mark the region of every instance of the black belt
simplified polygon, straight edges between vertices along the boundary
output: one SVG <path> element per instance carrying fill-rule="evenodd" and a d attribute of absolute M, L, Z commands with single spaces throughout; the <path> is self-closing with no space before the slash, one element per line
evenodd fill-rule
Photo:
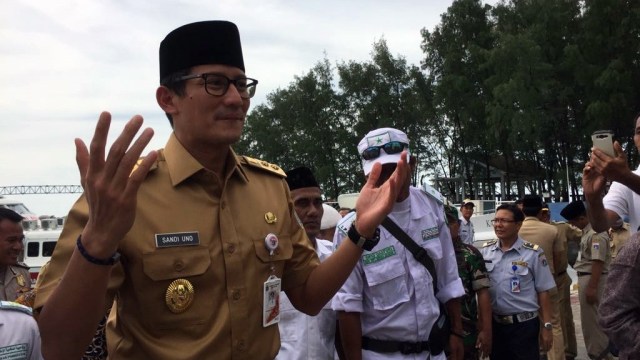
<path fill-rule="evenodd" d="M 417 342 L 417 343 L 375 339 L 362 336 L 362 349 L 373 351 L 379 353 L 388 353 L 399 352 L 403 354 L 409 354 L 425 352 L 429 352 L 429 346 L 428 341 Z"/>
<path fill-rule="evenodd" d="M 511 315 L 500 315 L 494 314 L 493 319 L 498 323 L 505 325 L 509 325 L 513 324 L 520 323 L 536 318 L 538 315 L 537 311 L 532 312 L 525 312 L 517 314 Z"/>
<path fill-rule="evenodd" d="M 589 272 L 584 272 L 578 271 L 577 274 L 577 276 L 582 276 L 591 275 L 591 273 Z M 602 275 L 608 274 L 607 273 L 607 272 L 603 272 Z"/>

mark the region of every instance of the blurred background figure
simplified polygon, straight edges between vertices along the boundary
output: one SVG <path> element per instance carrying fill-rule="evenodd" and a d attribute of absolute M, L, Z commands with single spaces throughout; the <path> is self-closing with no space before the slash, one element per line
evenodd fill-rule
<path fill-rule="evenodd" d="M 631 234 L 630 229 L 630 224 L 625 222 L 619 217 L 614 224 L 608 231 L 610 238 L 611 256 L 612 260 L 615 259 L 618 253 L 621 249 L 627 242 L 629 239 Z"/>
<path fill-rule="evenodd" d="M 324 212 L 321 221 L 320 231 L 317 236 L 320 239 L 328 240 L 329 241 L 333 241 L 334 234 L 336 229 L 336 226 L 338 222 L 342 217 L 338 211 L 333 207 L 327 204 L 323 204 Z"/>
<path fill-rule="evenodd" d="M 13 301 L 17 299 L 20 295 L 29 291 L 31 286 L 30 277 L 27 266 L 17 261 L 24 248 L 24 235 L 21 221 L 24 220 L 22 216 L 12 210 L 5 208 L 0 208 L 0 300 Z"/>

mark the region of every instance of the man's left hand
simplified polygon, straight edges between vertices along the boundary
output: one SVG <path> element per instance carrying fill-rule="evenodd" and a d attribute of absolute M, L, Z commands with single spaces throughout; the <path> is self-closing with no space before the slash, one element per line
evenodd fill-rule
<path fill-rule="evenodd" d="M 553 342 L 553 335 L 551 330 L 543 329 L 542 328 L 540 335 L 540 348 L 542 352 L 547 352 L 551 349 Z"/>
<path fill-rule="evenodd" d="M 462 360 L 464 357 L 464 348 L 463 339 L 458 336 L 452 334 L 449 338 L 449 343 L 450 353 L 447 359 L 450 360 Z"/>
<path fill-rule="evenodd" d="M 597 304 L 598 302 L 598 295 L 597 290 L 595 287 L 587 286 L 585 290 L 585 298 L 587 303 L 591 305 Z"/>

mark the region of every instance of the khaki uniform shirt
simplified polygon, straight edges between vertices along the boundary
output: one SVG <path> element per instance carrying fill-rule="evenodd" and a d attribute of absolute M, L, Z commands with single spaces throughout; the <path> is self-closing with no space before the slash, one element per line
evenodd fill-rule
<path fill-rule="evenodd" d="M 583 235 L 581 239 L 580 252 L 574 267 L 576 271 L 581 272 L 591 273 L 592 263 L 593 260 L 599 260 L 604 262 L 603 272 L 607 274 L 611 258 L 609 248 L 609 238 L 607 232 L 596 233 L 589 223 L 583 230 Z"/>
<path fill-rule="evenodd" d="M 274 358 L 280 348 L 278 325 L 263 327 L 263 290 L 265 282 L 271 274 L 281 278 L 283 291 L 302 285 L 319 261 L 315 251 L 297 220 L 283 172 L 275 165 L 230 153 L 223 179 L 203 168 L 172 135 L 164 150 L 159 151 L 158 160 L 140 188 L 138 195 L 138 208 L 134 225 L 118 246 L 122 259 L 113 269 L 107 296 L 116 297 L 107 326 L 107 342 L 110 359 L 247 359 Z M 42 306 L 57 284 L 89 214 L 84 194 L 71 210 L 41 287 L 37 293 L 35 307 Z M 278 237 L 278 248 L 271 254 L 265 245 L 265 239 L 270 233 Z M 189 295 L 188 285 L 174 287 L 171 283 L 178 279 L 187 280 L 193 287 L 193 295 Z M 193 302 L 181 312 L 170 311 L 181 309 L 180 303 L 192 296 Z"/>
<path fill-rule="evenodd" d="M 557 229 L 552 225 L 540 221 L 537 217 L 527 216 L 524 220 L 518 234 L 522 238 L 526 241 L 540 246 L 546 256 L 551 273 L 555 276 L 559 271 L 555 267 L 555 255 L 563 255 L 563 245 L 558 235 Z"/>
<path fill-rule="evenodd" d="M 558 231 L 558 235 L 561 241 L 562 246 L 564 255 L 557 263 L 559 264 L 559 268 L 556 272 L 560 273 L 568 268 L 568 261 L 570 254 L 570 249 L 575 249 L 576 255 L 578 251 L 577 249 L 583 232 L 579 229 L 567 223 L 561 222 L 563 223 L 551 223 L 551 225 L 555 226 Z"/>
<path fill-rule="evenodd" d="M 8 266 L 5 270 L 3 279 L 0 279 L 0 300 L 9 301 L 15 301 L 20 295 L 29 291 L 31 286 L 30 274 L 27 266 L 19 263 L 18 265 L 12 266 Z"/>
<path fill-rule="evenodd" d="M 626 244 L 629 239 L 631 234 L 630 230 L 630 226 L 628 223 L 624 223 L 622 227 L 616 230 L 610 227 L 609 234 L 610 238 L 611 258 L 614 259 L 617 255 L 621 248 Z"/>

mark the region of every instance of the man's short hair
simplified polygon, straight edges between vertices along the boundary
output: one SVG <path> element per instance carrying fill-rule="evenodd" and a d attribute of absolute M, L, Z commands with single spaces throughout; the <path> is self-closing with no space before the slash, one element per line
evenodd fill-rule
<path fill-rule="evenodd" d="M 2 207 L 0 207 L 0 221 L 1 221 L 5 219 L 9 220 L 15 223 L 19 223 L 20 222 L 24 219 L 21 215 L 10 209 Z"/>
<path fill-rule="evenodd" d="M 514 220 L 516 223 L 521 222 L 524 220 L 524 214 L 516 205 L 512 204 L 503 204 L 499 206 L 498 206 L 496 210 L 496 212 L 500 210 L 506 210 L 512 212 Z"/>
<path fill-rule="evenodd" d="M 543 201 L 541 197 L 537 195 L 525 195 L 522 201 L 522 212 L 527 216 L 536 216 L 542 209 L 543 205 Z"/>

